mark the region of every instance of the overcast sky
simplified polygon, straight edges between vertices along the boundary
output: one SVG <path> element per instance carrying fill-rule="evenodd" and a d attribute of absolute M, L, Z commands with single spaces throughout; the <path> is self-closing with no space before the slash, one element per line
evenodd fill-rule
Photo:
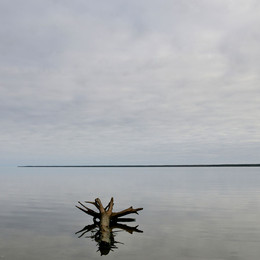
<path fill-rule="evenodd" d="M 145 163 L 154 164 L 205 163 L 260 163 L 260 2 L 256 0 L 130 0 L 91 1 L 87 0 L 0 0 L 0 9 L 0 165 L 37 164 L 126 164 Z"/>

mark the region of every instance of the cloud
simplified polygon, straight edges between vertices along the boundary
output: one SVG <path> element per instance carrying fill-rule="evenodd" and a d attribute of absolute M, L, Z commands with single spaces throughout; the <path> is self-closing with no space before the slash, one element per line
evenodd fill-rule
<path fill-rule="evenodd" d="M 259 5 L 256 1 L 240 2 L 235 4 L 231 1 L 207 1 L 199 0 L 187 3 L 176 1 L 166 1 L 162 4 L 155 1 L 131 2 L 116 1 L 95 3 L 88 1 L 27 1 L 22 4 L 18 1 L 1 1 L 0 53 L 2 58 L 0 62 L 1 116 L 2 126 L 0 135 L 4 145 L 1 153 L 7 161 L 18 161 L 20 149 L 24 150 L 23 161 L 27 160 L 65 162 L 69 157 L 71 162 L 84 163 L 85 158 L 94 163 L 105 162 L 169 162 L 176 161 L 187 163 L 194 161 L 222 162 L 227 156 L 229 160 L 239 162 L 243 161 L 245 146 L 249 155 L 255 150 L 260 141 L 259 106 L 259 35 L 256 28 L 260 21 L 258 17 Z M 221 148 L 228 146 L 229 154 L 222 155 Z"/>

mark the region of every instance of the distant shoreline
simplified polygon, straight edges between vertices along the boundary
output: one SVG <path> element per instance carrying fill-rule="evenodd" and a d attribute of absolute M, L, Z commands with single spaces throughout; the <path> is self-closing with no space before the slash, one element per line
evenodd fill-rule
<path fill-rule="evenodd" d="M 17 166 L 20 167 L 29 167 L 48 168 L 57 168 L 61 167 L 72 168 L 130 168 L 151 167 L 149 168 L 156 167 L 173 167 L 177 168 L 186 167 L 260 167 L 260 164 L 194 164 L 188 165 L 182 164 L 178 164 L 176 165 L 33 165 Z"/>

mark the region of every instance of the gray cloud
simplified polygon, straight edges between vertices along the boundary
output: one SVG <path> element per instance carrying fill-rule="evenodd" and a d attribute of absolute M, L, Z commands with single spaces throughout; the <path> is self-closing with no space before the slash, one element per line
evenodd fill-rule
<path fill-rule="evenodd" d="M 161 3 L 156 1 L 130 2 L 115 1 L 94 3 L 89 1 L 27 1 L 22 4 L 18 1 L 1 1 L 0 52 L 1 129 L 0 136 L 2 145 L 0 153 L 4 164 L 21 162 L 72 163 L 152 163 L 227 162 L 254 162 L 258 159 L 253 153 L 259 154 L 260 131 L 259 114 L 259 45 L 260 37 L 257 29 L 260 23 L 259 15 L 259 5 L 257 1 L 207 1 L 199 0 L 186 3 L 178 1 L 165 1 Z"/>

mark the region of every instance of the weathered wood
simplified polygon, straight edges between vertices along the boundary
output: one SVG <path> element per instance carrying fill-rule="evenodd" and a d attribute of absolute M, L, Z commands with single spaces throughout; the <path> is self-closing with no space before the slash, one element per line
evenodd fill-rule
<path fill-rule="evenodd" d="M 100 214 L 89 208 L 84 205 L 80 202 L 78 201 L 79 204 L 85 208 L 85 209 L 82 208 L 76 205 L 76 207 L 84 212 L 89 215 L 93 216 L 95 218 L 99 218 L 100 216 Z"/>
<path fill-rule="evenodd" d="M 110 217 L 114 218 L 118 218 L 126 215 L 131 214 L 133 213 L 138 214 L 138 211 L 142 210 L 143 208 L 132 209 L 134 208 L 132 206 L 128 208 L 119 212 L 112 213 L 112 216 Z"/>
<path fill-rule="evenodd" d="M 100 247 L 102 247 L 106 249 L 110 248 L 114 240 L 113 238 L 112 229 L 115 228 L 119 228 L 126 231 L 130 233 L 135 232 L 143 232 L 137 229 L 138 226 L 134 227 L 130 227 L 126 225 L 119 224 L 116 222 L 123 222 L 134 221 L 134 219 L 128 218 L 119 218 L 132 213 L 138 214 L 138 212 L 144 208 L 140 208 L 134 209 L 132 206 L 124 210 L 117 212 L 113 212 L 114 201 L 113 196 L 108 204 L 105 208 L 99 198 L 96 198 L 94 202 L 86 201 L 84 202 L 94 205 L 99 211 L 99 213 L 87 207 L 79 201 L 78 203 L 83 207 L 75 206 L 79 209 L 90 216 L 94 217 L 94 225 L 87 226 L 79 232 L 85 231 L 84 234 L 94 228 L 98 226 L 100 234 L 99 243 Z M 99 222 L 96 222 L 96 218 L 100 220 Z"/>

